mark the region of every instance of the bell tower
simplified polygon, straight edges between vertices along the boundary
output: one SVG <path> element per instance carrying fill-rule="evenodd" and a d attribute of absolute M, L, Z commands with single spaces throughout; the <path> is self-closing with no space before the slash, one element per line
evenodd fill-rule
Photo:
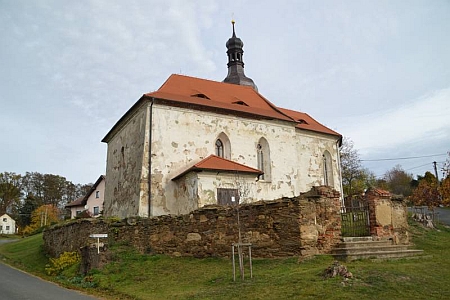
<path fill-rule="evenodd" d="M 232 27 L 233 31 L 232 36 L 226 43 L 228 60 L 227 67 L 228 65 L 228 72 L 227 77 L 222 82 L 234 84 L 250 86 L 257 91 L 257 87 L 252 79 L 246 76 L 244 72 L 243 52 L 243 43 L 240 38 L 236 37 L 235 30 L 235 22 L 236 21 L 232 20 Z"/>

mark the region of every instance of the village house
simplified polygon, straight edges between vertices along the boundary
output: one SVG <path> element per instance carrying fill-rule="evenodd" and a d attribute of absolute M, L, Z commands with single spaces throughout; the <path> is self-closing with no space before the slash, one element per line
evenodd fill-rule
<path fill-rule="evenodd" d="M 65 207 L 70 210 L 71 214 L 70 215 L 73 220 L 79 213 L 86 212 L 89 216 L 96 217 L 100 217 L 103 210 L 104 203 L 105 181 L 105 176 L 101 175 L 94 184 L 87 194 L 83 197 L 81 197 L 67 204 Z"/>
<path fill-rule="evenodd" d="M 0 234 L 14 234 L 17 232 L 16 223 L 14 219 L 12 218 L 7 214 L 3 214 L 0 218 Z"/>
<path fill-rule="evenodd" d="M 316 186 L 327 185 L 342 193 L 339 154 L 342 136 L 321 124 L 306 113 L 280 108 L 260 94 L 254 82 L 244 74 L 243 42 L 235 35 L 234 22 L 232 37 L 226 42 L 228 61 L 228 76 L 221 82 L 180 75 L 172 74 L 157 91 L 145 94 L 131 107 L 106 135 L 102 141 L 107 143 L 107 161 L 104 211 L 105 215 L 122 217 L 139 216 L 143 217 L 172 214 L 185 214 L 206 205 L 215 204 L 229 204 L 234 201 L 249 202 L 298 196 Z"/>

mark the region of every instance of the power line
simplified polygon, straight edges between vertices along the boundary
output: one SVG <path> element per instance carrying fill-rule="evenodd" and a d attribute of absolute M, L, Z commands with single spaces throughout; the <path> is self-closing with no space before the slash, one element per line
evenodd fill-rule
<path fill-rule="evenodd" d="M 409 171 L 415 169 L 426 166 L 431 166 L 432 164 L 433 163 L 428 163 L 426 164 L 410 168 L 404 171 Z"/>
<path fill-rule="evenodd" d="M 416 159 L 421 158 L 425 158 L 439 156 L 443 156 L 448 155 L 445 153 L 443 154 L 427 155 L 423 156 L 405 157 L 395 158 L 391 158 L 373 159 L 362 159 L 359 161 L 363 161 L 367 162 L 372 161 L 372 162 L 383 161 L 388 161 L 401 160 Z"/>
<path fill-rule="evenodd" d="M 423 167 L 428 166 L 432 167 L 433 163 L 434 162 L 430 162 L 419 166 L 417 166 L 403 170 L 406 172 L 406 171 L 410 171 L 415 169 Z M 379 178 L 380 178 L 384 176 L 386 174 L 381 174 L 383 175 L 377 175 L 374 177 Z M 443 164 L 446 162 L 444 161 L 440 162 L 437 162 L 438 165 Z"/>

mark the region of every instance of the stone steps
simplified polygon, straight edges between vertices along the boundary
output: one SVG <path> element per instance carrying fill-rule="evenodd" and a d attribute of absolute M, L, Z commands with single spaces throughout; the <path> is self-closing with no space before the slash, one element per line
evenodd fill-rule
<path fill-rule="evenodd" d="M 384 259 L 391 259 L 415 256 L 423 253 L 422 250 L 409 249 L 411 245 L 394 245 L 391 239 L 375 240 L 371 237 L 355 237 L 349 238 L 345 237 L 339 245 L 332 250 L 332 254 L 336 259 L 347 260 L 365 259 L 369 258 Z"/>

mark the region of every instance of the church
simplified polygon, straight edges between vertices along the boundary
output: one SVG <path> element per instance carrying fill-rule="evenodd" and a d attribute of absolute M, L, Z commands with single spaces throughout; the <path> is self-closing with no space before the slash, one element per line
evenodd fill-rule
<path fill-rule="evenodd" d="M 101 141 L 107 143 L 107 158 L 104 215 L 124 218 L 134 216 L 142 217 L 186 214 L 205 205 L 228 205 L 297 196 L 308 191 L 314 186 L 327 185 L 342 193 L 339 154 L 342 136 L 321 124 L 306 113 L 280 108 L 260 94 L 254 81 L 244 74 L 243 43 L 236 35 L 233 21 L 232 35 L 226 43 L 228 60 L 228 73 L 225 79 L 221 82 L 174 74 L 169 77 L 158 90 L 143 95 L 118 121 Z"/>

